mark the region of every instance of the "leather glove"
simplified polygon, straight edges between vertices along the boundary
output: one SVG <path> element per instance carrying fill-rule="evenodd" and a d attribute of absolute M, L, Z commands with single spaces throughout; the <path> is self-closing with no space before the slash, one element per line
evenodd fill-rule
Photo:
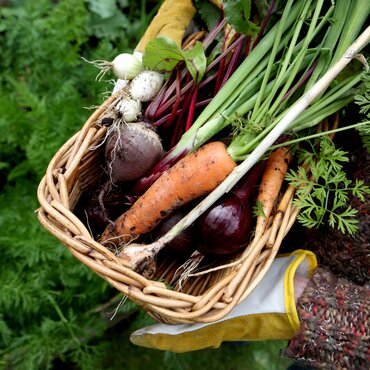
<path fill-rule="evenodd" d="M 290 255 L 276 258 L 268 271 L 248 297 L 232 310 L 227 316 L 220 320 L 212 323 L 178 324 L 177 325 L 157 324 L 137 330 L 130 337 L 131 342 L 139 346 L 176 352 L 187 352 L 211 347 L 217 348 L 225 341 L 251 341 L 273 339 L 291 339 L 299 328 L 299 321 L 294 299 L 299 295 L 294 291 L 299 285 L 294 282 L 308 281 L 317 265 L 316 258 L 312 251 L 298 250 Z M 301 291 L 305 288 L 301 286 Z"/>

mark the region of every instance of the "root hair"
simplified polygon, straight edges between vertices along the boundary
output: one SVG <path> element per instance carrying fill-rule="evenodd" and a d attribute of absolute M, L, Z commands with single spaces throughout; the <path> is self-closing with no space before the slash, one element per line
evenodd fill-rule
<path fill-rule="evenodd" d="M 192 253 L 192 254 L 182 265 L 178 267 L 174 274 L 173 280 L 174 280 L 178 277 L 176 284 L 177 288 L 178 286 L 179 291 L 181 291 L 184 284 L 189 278 L 193 272 L 197 269 L 200 263 L 201 263 L 205 256 L 200 252 L 196 251 Z"/>
<path fill-rule="evenodd" d="M 100 69 L 100 70 L 96 77 L 95 78 L 96 81 L 101 81 L 104 76 L 108 71 L 112 69 L 113 64 L 114 63 L 103 60 L 98 60 L 90 61 L 86 59 L 83 57 L 81 57 L 84 61 L 95 66 L 96 67 Z"/>

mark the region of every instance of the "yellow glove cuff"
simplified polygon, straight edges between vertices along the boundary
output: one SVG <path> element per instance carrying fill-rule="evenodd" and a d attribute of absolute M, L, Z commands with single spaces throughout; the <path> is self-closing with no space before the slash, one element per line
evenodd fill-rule
<path fill-rule="evenodd" d="M 172 39 L 180 46 L 186 31 L 196 11 L 192 4 L 192 0 L 165 0 L 163 4 L 162 4 L 135 50 L 138 52 L 143 52 L 148 42 L 159 36 L 166 36 Z"/>
<path fill-rule="evenodd" d="M 298 314 L 296 308 L 294 292 L 294 277 L 297 272 L 304 276 L 308 274 L 308 278 L 312 278 L 313 272 L 317 268 L 317 263 L 316 256 L 312 252 L 304 250 L 297 250 L 291 254 L 297 256 L 294 260 L 288 267 L 285 274 L 284 281 L 284 296 L 287 317 L 288 317 L 290 324 L 294 331 L 294 333 L 298 331 L 300 326 Z"/>

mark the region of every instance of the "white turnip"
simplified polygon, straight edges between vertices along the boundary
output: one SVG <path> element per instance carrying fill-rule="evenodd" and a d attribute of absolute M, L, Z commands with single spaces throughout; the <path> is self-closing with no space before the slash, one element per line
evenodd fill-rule
<path fill-rule="evenodd" d="M 116 56 L 111 62 L 103 60 L 88 61 L 84 57 L 83 59 L 88 62 L 100 69 L 100 71 L 96 77 L 97 80 L 101 80 L 110 69 L 118 79 L 127 80 L 131 80 L 139 74 L 144 68 L 142 62 L 135 56 L 131 54 L 127 53 L 123 53 Z"/>
<path fill-rule="evenodd" d="M 122 120 L 127 123 L 135 121 L 140 115 L 141 113 L 142 106 L 140 101 L 132 99 L 127 96 L 123 96 L 122 98 L 117 104 L 115 108 L 122 116 Z"/>
<path fill-rule="evenodd" d="M 149 70 L 146 70 L 139 73 L 129 84 L 128 89 L 130 95 L 132 99 L 138 100 L 142 102 L 147 102 L 155 98 L 162 86 L 164 81 L 164 75 L 158 72 Z"/>

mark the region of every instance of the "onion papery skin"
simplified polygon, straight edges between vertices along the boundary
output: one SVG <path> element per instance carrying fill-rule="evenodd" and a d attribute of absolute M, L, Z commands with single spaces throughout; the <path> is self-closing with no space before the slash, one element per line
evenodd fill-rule
<path fill-rule="evenodd" d="M 197 228 L 196 232 L 200 242 L 197 249 L 204 254 L 213 254 L 220 255 L 229 254 L 237 252 L 243 248 L 247 241 L 248 236 L 252 223 L 252 214 L 250 206 L 237 196 L 235 196 L 231 199 L 228 199 L 224 202 L 214 207 L 209 211 L 200 216 L 197 223 Z"/>
<path fill-rule="evenodd" d="M 227 193 L 217 202 L 200 216 L 195 223 L 195 228 L 199 241 L 198 250 L 204 254 L 223 255 L 231 254 L 239 251 L 244 248 L 248 241 L 253 222 L 253 214 L 251 204 L 251 198 L 256 188 L 256 184 L 262 173 L 264 166 L 264 161 L 261 161 L 252 168 L 234 187 L 229 193 Z"/>

